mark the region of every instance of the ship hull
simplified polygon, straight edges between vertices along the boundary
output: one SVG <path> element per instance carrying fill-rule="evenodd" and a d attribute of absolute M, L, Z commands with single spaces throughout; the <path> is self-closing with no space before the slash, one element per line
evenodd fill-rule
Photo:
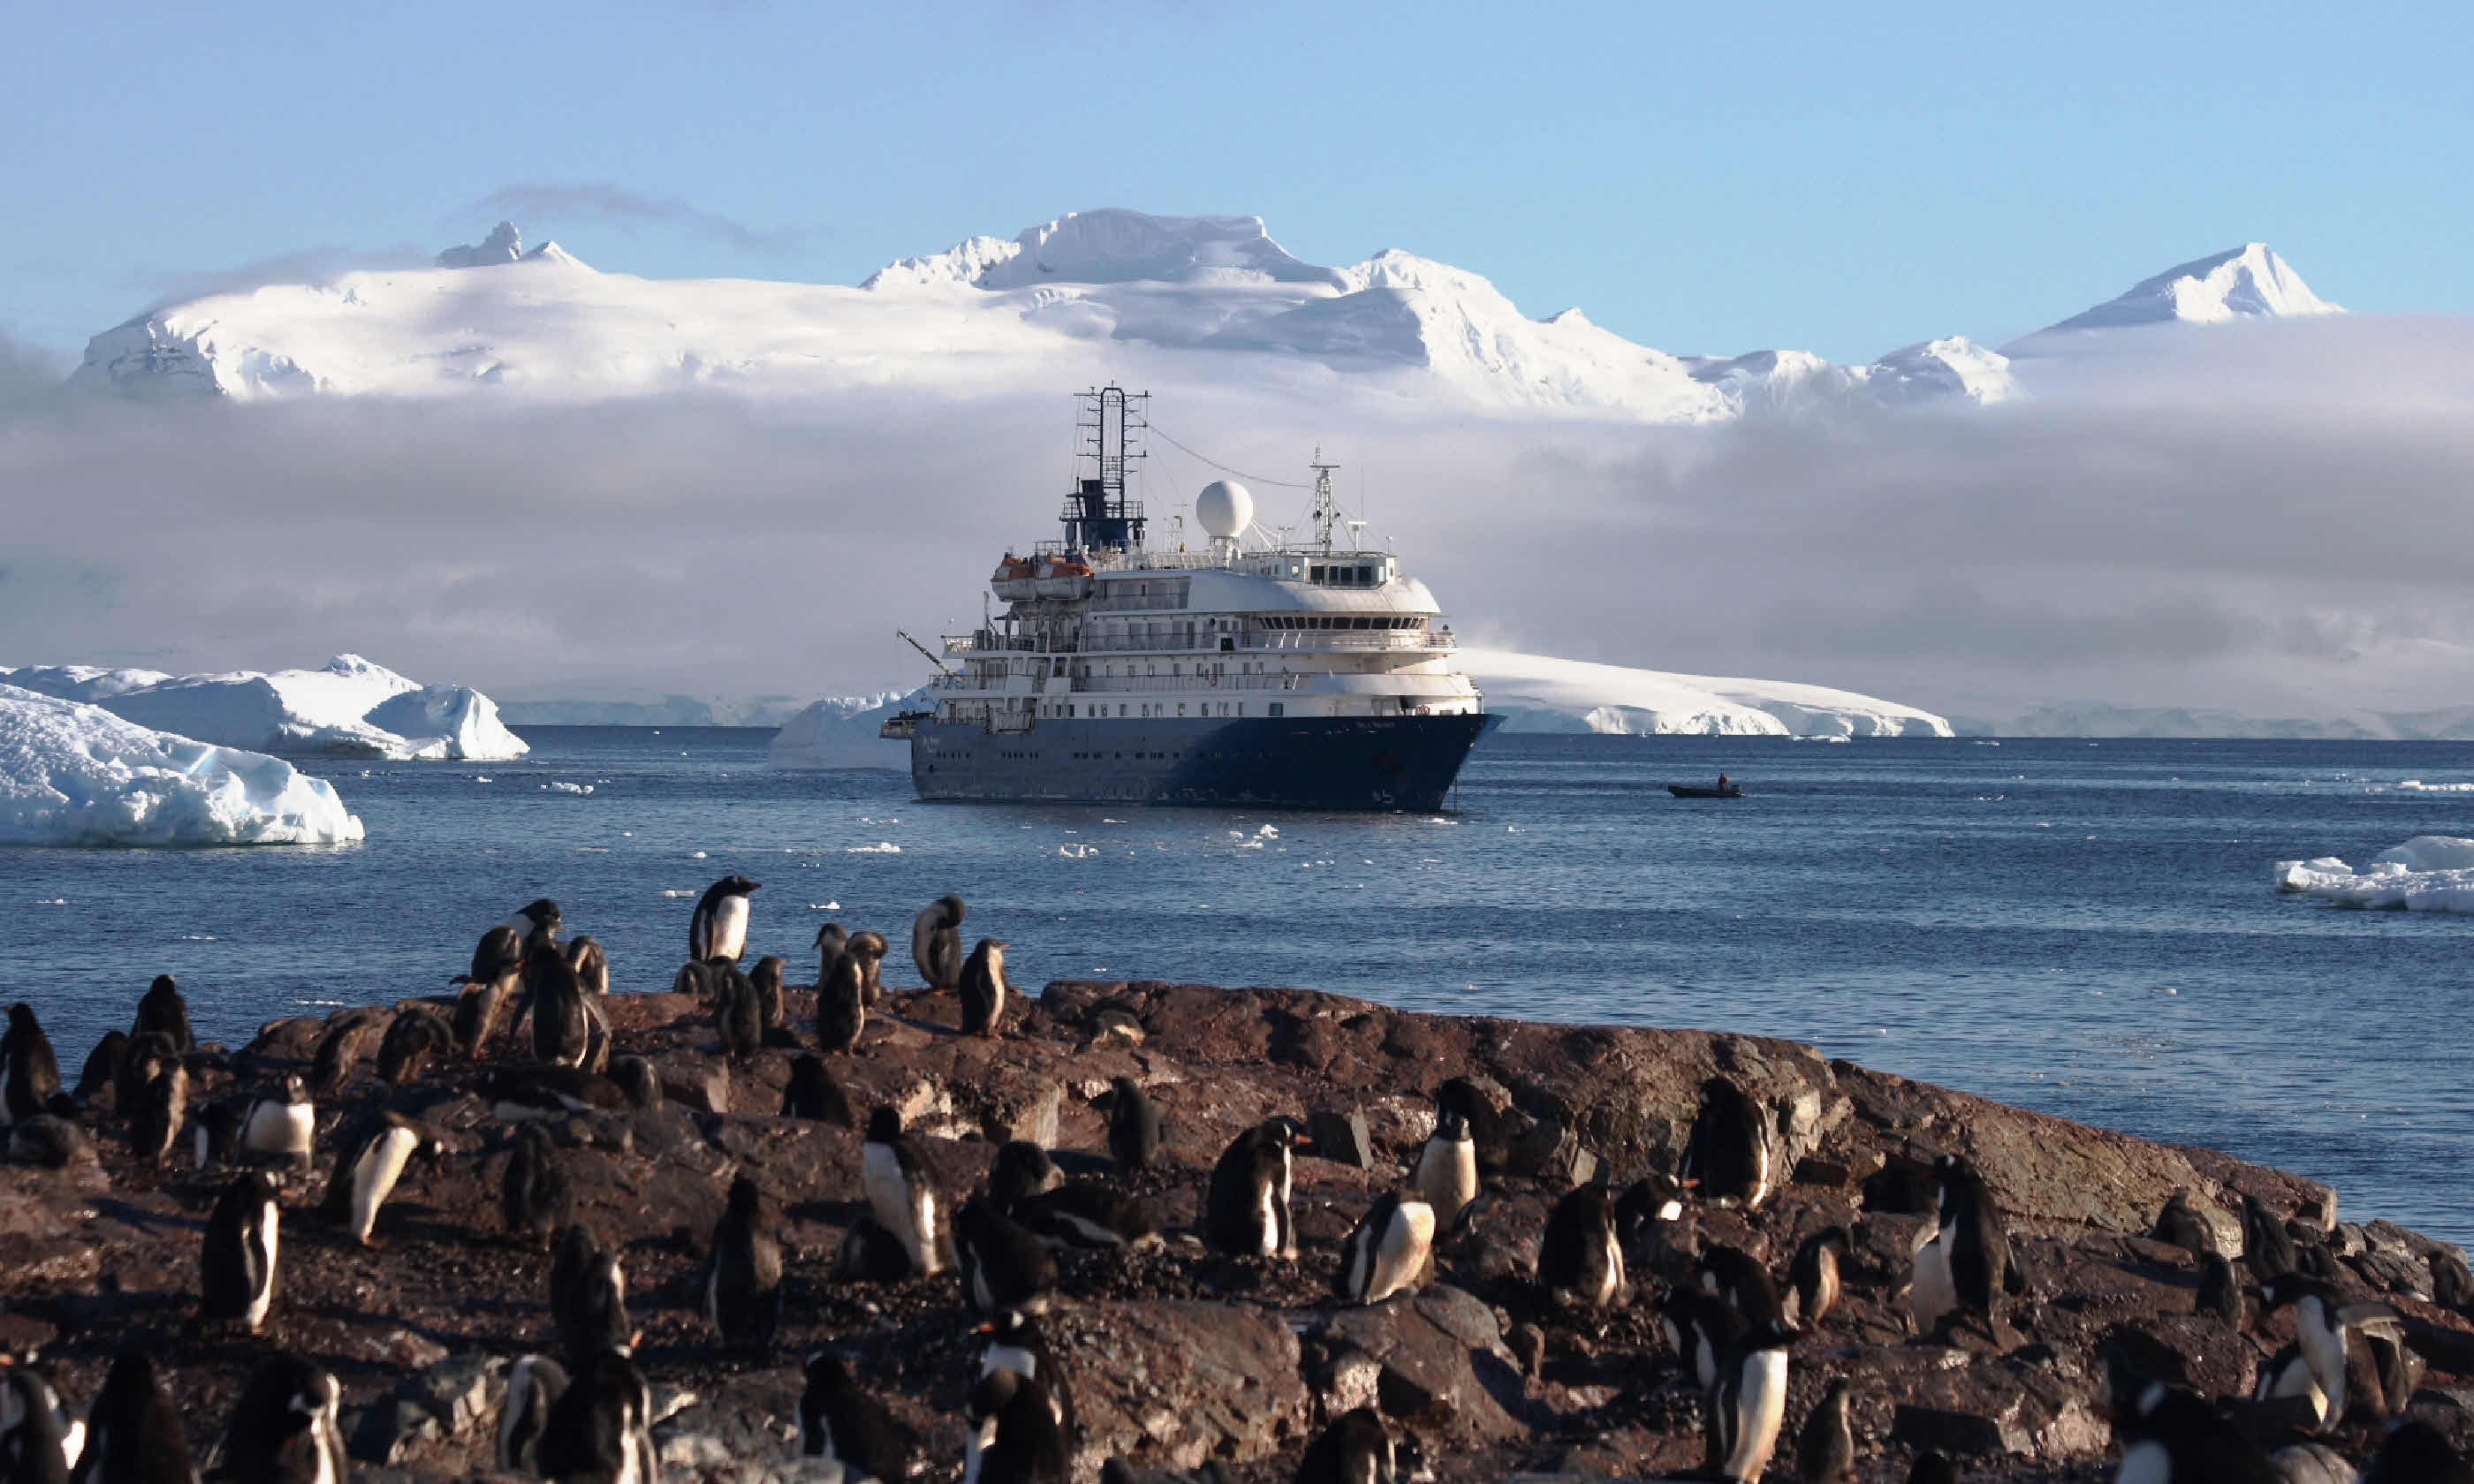
<path fill-rule="evenodd" d="M 920 720 L 911 737 L 911 770 L 922 800 L 1025 802 L 1104 802 L 1187 806 L 1371 811 L 1441 809 L 1469 751 L 1496 718 L 1479 713 L 1443 716 L 1277 718 L 1040 719 L 1030 732 L 989 732 L 975 725 Z"/>

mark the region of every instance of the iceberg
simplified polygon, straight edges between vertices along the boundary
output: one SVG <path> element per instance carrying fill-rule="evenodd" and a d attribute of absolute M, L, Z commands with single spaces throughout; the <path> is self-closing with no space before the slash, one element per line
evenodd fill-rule
<path fill-rule="evenodd" d="M 773 766 L 799 769 L 880 768 L 909 771 L 909 745 L 880 737 L 879 728 L 901 708 L 926 709 L 928 704 L 926 687 L 906 694 L 893 692 L 826 698 L 811 705 L 785 723 L 768 745 L 768 760 Z"/>
<path fill-rule="evenodd" d="M 286 761 L 258 753 L 216 746 L 141 727 L 96 706 L 0 683 L 0 845 L 160 846 L 336 844 L 363 839 L 362 821 L 349 813 L 330 783 L 303 776 Z"/>
<path fill-rule="evenodd" d="M 2474 838 L 2419 835 L 2376 855 L 2365 870 L 2358 872 L 2343 859 L 2332 856 L 2275 862 L 2271 879 L 2279 894 L 2308 896 L 2345 908 L 2474 913 Z"/>
<path fill-rule="evenodd" d="M 1488 711 L 1504 715 L 1501 730 L 1636 735 L 1765 735 L 1813 737 L 1953 736 L 1950 724 L 1938 715 L 1894 702 L 1819 685 L 1668 673 L 1490 649 L 1462 650 L 1459 660 L 1483 690 Z"/>
<path fill-rule="evenodd" d="M 507 761 L 528 754 L 528 745 L 505 728 L 491 698 L 464 685 L 425 685 L 349 653 L 317 669 L 175 676 L 141 670 L 108 670 L 80 665 L 0 667 L 0 682 L 61 699 L 96 704 L 134 723 L 226 747 L 279 754 L 366 756 L 397 760 Z"/>

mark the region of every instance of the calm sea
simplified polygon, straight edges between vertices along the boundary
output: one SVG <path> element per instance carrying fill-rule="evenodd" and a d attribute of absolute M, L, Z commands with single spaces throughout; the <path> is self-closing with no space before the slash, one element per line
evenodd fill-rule
<path fill-rule="evenodd" d="M 2461 1241 L 2474 1239 L 2474 1041 L 2462 1019 L 2474 919 L 2339 911 L 2271 894 L 2272 859 L 2336 853 L 2356 861 L 2417 833 L 2474 834 L 2474 795 L 2396 790 L 2397 781 L 2474 778 L 2474 744 L 1861 740 L 1857 742 L 1497 736 L 1472 756 L 1451 815 L 1378 817 L 918 803 L 897 773 L 771 771 L 761 730 L 540 729 L 521 764 L 320 765 L 369 827 L 353 849 L 0 852 L 0 974 L 41 1012 L 70 1069 L 161 970 L 179 975 L 204 1036 L 239 1043 L 269 1017 L 441 990 L 485 927 L 544 894 L 608 948 L 618 989 L 667 988 L 701 888 L 732 872 L 759 879 L 752 951 L 783 953 L 805 979 L 814 926 L 828 918 L 886 932 L 904 977 L 910 916 L 946 890 L 968 899 L 967 934 L 1005 937 L 1017 982 L 1094 975 L 1304 986 L 1442 1012 L 1726 1029 L 1796 1038 L 1866 1064 L 2147 1137 L 2211 1145 L 2333 1183 L 2349 1218 L 2387 1215 Z M 1725 769 L 1753 791 L 1742 802 L 1677 802 L 1662 787 Z"/>

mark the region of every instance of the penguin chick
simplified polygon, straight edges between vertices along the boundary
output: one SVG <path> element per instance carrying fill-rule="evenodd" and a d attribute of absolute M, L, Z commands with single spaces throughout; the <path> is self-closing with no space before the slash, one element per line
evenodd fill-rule
<path fill-rule="evenodd" d="M 795 1045 L 795 1039 L 785 1041 L 776 1036 L 784 1028 L 784 1000 L 786 961 L 778 955 L 767 955 L 760 959 L 747 977 L 753 989 L 762 1042 L 766 1046 Z"/>
<path fill-rule="evenodd" d="M 850 935 L 839 922 L 828 922 L 820 926 L 813 942 L 813 947 L 819 957 L 815 984 L 821 987 L 831 974 L 836 964 L 846 950 Z"/>
<path fill-rule="evenodd" d="M 2217 1250 L 2214 1229 L 2194 1206 L 2189 1189 L 2177 1189 L 2169 1198 L 2149 1234 L 2151 1239 L 2183 1248 L 2196 1257 L 2203 1257 Z"/>
<path fill-rule="evenodd" d="M 707 962 L 715 988 L 713 1001 L 716 1024 L 725 1055 L 734 1062 L 743 1061 L 763 1045 L 762 1013 L 752 982 L 727 958 L 718 958 Z"/>
<path fill-rule="evenodd" d="M 1312 1441 L 1301 1459 L 1295 1476 L 1296 1484 L 1395 1484 L 1397 1477 L 1395 1448 L 1378 1413 L 1372 1407 L 1360 1407 L 1340 1416 Z"/>
<path fill-rule="evenodd" d="M 152 1032 L 163 1034 L 171 1040 L 176 1054 L 186 1055 L 195 1045 L 187 1006 L 172 975 L 163 974 L 156 976 L 138 1004 L 132 1030 L 133 1038 Z"/>
<path fill-rule="evenodd" d="M 538 1447 L 541 1472 L 546 1478 L 568 1481 L 611 1481 L 615 1484 L 660 1484 L 659 1461 L 650 1435 L 650 1389 L 625 1350 L 612 1347 L 577 1363 L 568 1387 L 549 1409 Z"/>
<path fill-rule="evenodd" d="M 576 935 L 567 945 L 566 956 L 583 993 L 596 998 L 606 996 L 609 992 L 609 972 L 606 952 L 594 937 L 588 935 Z"/>
<path fill-rule="evenodd" d="M 116 1095 L 122 1068 L 132 1040 L 126 1032 L 115 1029 L 106 1032 L 86 1060 L 71 1095 L 83 1106 L 91 1111 L 126 1112 Z"/>
<path fill-rule="evenodd" d="M 2443 1244 L 2435 1247 L 2428 1259 L 2431 1274 L 2434 1303 L 2462 1312 L 2470 1304 L 2474 1304 L 2474 1273 L 2460 1249 Z"/>
<path fill-rule="evenodd" d="M 444 1016 L 424 1006 L 400 1010 L 382 1036 L 377 1055 L 378 1076 L 391 1085 L 400 1087 L 418 1080 L 432 1062 L 450 1053 L 454 1046 L 453 1030 Z"/>
<path fill-rule="evenodd" d="M 1603 1184 L 1592 1181 L 1566 1193 L 1550 1212 L 1539 1250 L 1536 1280 L 1553 1303 L 1572 1307 L 1600 1308 L 1613 1303 L 1625 1284 L 1622 1249 L 1615 1231 L 1613 1198 Z"/>
<path fill-rule="evenodd" d="M 530 1007 L 533 1057 L 544 1065 L 570 1068 L 581 1066 L 590 1048 L 593 1020 L 577 972 L 561 950 L 545 941 L 528 949 L 522 970 L 522 981 Z"/>
<path fill-rule="evenodd" d="M 370 1043 L 380 1032 L 380 1013 L 358 1008 L 342 1014 L 323 1034 L 313 1055 L 312 1068 L 308 1081 L 313 1096 L 334 1096 L 343 1090 Z"/>
<path fill-rule="evenodd" d="M 1121 1179 L 1148 1167 L 1156 1156 L 1160 1138 L 1160 1120 L 1156 1107 L 1128 1075 L 1112 1079 L 1107 1135 L 1109 1151 Z"/>
<path fill-rule="evenodd" d="M 11 1162 L 59 1170 L 79 1160 L 92 1158 L 93 1151 L 82 1127 L 72 1120 L 45 1113 L 11 1125 L 6 1144 L 7 1158 Z"/>
<path fill-rule="evenodd" d="M 496 1462 L 500 1472 L 541 1473 L 540 1444 L 549 1414 L 570 1384 L 566 1369 L 547 1354 L 528 1353 L 517 1359 L 509 1369 L 496 1441 Z"/>
<path fill-rule="evenodd" d="M 2242 1288 L 2227 1258 L 2212 1250 L 2201 1257 L 2201 1269 L 2195 1312 L 2215 1316 L 2239 1330 L 2244 1328 L 2244 1305 Z"/>
<path fill-rule="evenodd" d="M 726 1210 L 715 1229 L 705 1292 L 707 1315 L 725 1347 L 761 1350 L 770 1347 L 782 1314 L 783 1259 L 779 1244 L 766 1229 L 769 1224 L 760 1189 L 752 1179 L 741 1173 L 731 1185 Z"/>
<path fill-rule="evenodd" d="M 845 952 L 836 958 L 816 986 L 816 1028 L 819 1049 L 828 1054 L 850 1052 L 855 1048 L 867 1021 L 862 969 L 855 956 Z"/>
<path fill-rule="evenodd" d="M 158 1168 L 166 1161 L 186 1116 L 189 1082 L 185 1066 L 177 1056 L 167 1055 L 159 1059 L 147 1056 L 144 1065 L 152 1067 L 124 1104 L 130 1113 L 130 1137 L 133 1152 L 145 1161 Z M 132 1065 L 139 1065 L 144 1052 L 133 1046 Z M 151 1038 L 138 1038 L 140 1043 Z"/>
<path fill-rule="evenodd" d="M 858 1386 L 845 1360 L 821 1350 L 808 1357 L 804 1371 L 804 1385 L 798 1411 L 798 1456 L 842 1463 L 847 1474 L 857 1474 L 894 1484 L 906 1478 L 909 1450 L 902 1429 L 885 1404 Z"/>
<path fill-rule="evenodd" d="M 988 1199 L 998 1211 L 1010 1215 L 1023 1201 L 1062 1185 L 1063 1177 L 1046 1151 L 1033 1141 L 1017 1139 L 1000 1145 L 992 1161 L 987 1184 Z"/>
<path fill-rule="evenodd" d="M 0 1035 L 0 1122 L 12 1123 L 47 1113 L 61 1089 L 57 1060 L 52 1046 L 30 1005 L 20 1001 L 8 1008 L 8 1029 Z"/>
<path fill-rule="evenodd" d="M 871 930 L 862 930 L 850 935 L 846 951 L 860 963 L 864 1003 L 872 1009 L 882 1002 L 885 993 L 881 980 L 881 965 L 889 948 L 884 935 Z"/>
<path fill-rule="evenodd" d="M 2280 1274 L 2294 1271 L 2297 1264 L 2295 1250 L 2284 1225 L 2256 1196 L 2245 1193 L 2243 1197 L 2244 1261 L 2256 1282 L 2263 1285 Z"/>
<path fill-rule="evenodd" d="M 983 938 L 977 944 L 963 967 L 958 985 L 963 1034 L 989 1037 L 998 1035 L 1008 993 L 1004 965 L 1005 941 Z"/>
<path fill-rule="evenodd" d="M 965 1296 L 984 1314 L 1015 1309 L 1028 1314 L 1045 1313 L 1058 1274 L 1054 1258 L 1033 1234 L 979 1200 L 970 1200 L 958 1209 L 954 1221 L 954 1248 Z"/>
<path fill-rule="evenodd" d="M 1849 1418 L 1848 1400 L 1849 1384 L 1845 1376 L 1832 1377 L 1821 1401 L 1813 1407 L 1799 1434 L 1796 1454 L 1797 1475 L 1802 1484 L 1840 1484 L 1851 1475 L 1855 1462 L 1855 1443 Z"/>
<path fill-rule="evenodd" d="M 508 1235 L 521 1245 L 546 1250 L 554 1235 L 572 1226 L 575 1218 L 575 1198 L 561 1154 L 547 1129 L 539 1122 L 527 1122 L 518 1129 L 514 1149 L 502 1176 L 500 1209 Z"/>
<path fill-rule="evenodd" d="M 251 1170 L 225 1186 L 211 1212 L 205 1233 L 201 1260 L 202 1312 L 208 1318 L 239 1320 L 252 1335 L 261 1331 L 270 1311 L 277 1288 L 279 1243 L 279 1207 L 275 1188 L 265 1174 Z"/>
<path fill-rule="evenodd" d="M 914 920 L 911 944 L 913 958 L 927 988 L 937 990 L 952 990 L 959 985 L 963 960 L 958 930 L 966 910 L 959 896 L 948 895 L 933 903 Z"/>
<path fill-rule="evenodd" d="M 1789 1319 L 1807 1332 L 1814 1328 L 1835 1305 L 1843 1289 L 1843 1268 L 1849 1257 L 1852 1238 L 1846 1227 L 1832 1226 L 1809 1233 L 1800 1245 L 1789 1266 L 1787 1304 L 1793 1308 Z"/>
<path fill-rule="evenodd" d="M 219 1475 L 240 1484 L 343 1484 L 352 1477 L 339 1424 L 340 1389 L 333 1375 L 308 1358 L 286 1352 L 269 1356 L 253 1371 L 240 1395 L 224 1436 Z"/>
<path fill-rule="evenodd" d="M 856 1127 L 856 1119 L 846 1094 L 830 1074 L 821 1060 L 812 1053 L 803 1053 L 792 1060 L 779 1116 L 836 1122 L 847 1127 Z"/>
<path fill-rule="evenodd" d="M 648 1059 L 631 1055 L 612 1059 L 606 1076 L 610 1083 L 618 1089 L 627 1108 L 639 1112 L 659 1111 L 664 1105 L 663 1084 Z"/>
<path fill-rule="evenodd" d="M 141 1344 L 131 1343 L 117 1352 L 102 1387 L 88 1409 L 85 1439 L 71 1477 L 85 1484 L 180 1484 L 197 1479 L 181 1415 L 162 1389 L 153 1358 Z"/>
<path fill-rule="evenodd" d="M 1004 1213 L 1049 1246 L 1096 1250 L 1118 1249 L 1157 1242 L 1161 1220 L 1156 1202 L 1132 1196 L 1095 1180 L 1073 1180 L 1025 1199 Z"/>
<path fill-rule="evenodd" d="M 624 1277 L 616 1254 L 601 1249 L 586 1228 L 572 1224 L 562 1233 L 550 1275 L 550 1309 L 570 1362 L 581 1373 L 598 1354 L 631 1346 L 633 1336 L 626 1316 Z"/>
<path fill-rule="evenodd" d="M 1354 1228 L 1343 1246 L 1341 1266 L 1335 1276 L 1334 1292 L 1345 1303 L 1369 1305 L 1416 1287 L 1428 1263 L 1440 1213 L 1426 1199 L 1395 1191 L 1380 1197 Z"/>

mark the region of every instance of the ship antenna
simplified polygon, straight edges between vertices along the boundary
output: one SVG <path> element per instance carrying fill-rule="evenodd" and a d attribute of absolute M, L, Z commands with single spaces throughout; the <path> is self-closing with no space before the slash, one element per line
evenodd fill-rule
<path fill-rule="evenodd" d="M 1332 532 L 1340 518 L 1333 489 L 1332 473 L 1339 467 L 1338 464 L 1325 462 L 1318 444 L 1310 467 L 1315 473 L 1313 517 L 1317 542 L 1327 554 L 1332 548 Z"/>
<path fill-rule="evenodd" d="M 1128 497 L 1128 475 L 1145 457 L 1141 437 L 1148 428 L 1148 393 L 1128 393 L 1115 383 L 1078 395 L 1078 477 L 1061 515 L 1068 549 L 1091 552 L 1143 547 L 1145 522 L 1141 502 Z"/>

